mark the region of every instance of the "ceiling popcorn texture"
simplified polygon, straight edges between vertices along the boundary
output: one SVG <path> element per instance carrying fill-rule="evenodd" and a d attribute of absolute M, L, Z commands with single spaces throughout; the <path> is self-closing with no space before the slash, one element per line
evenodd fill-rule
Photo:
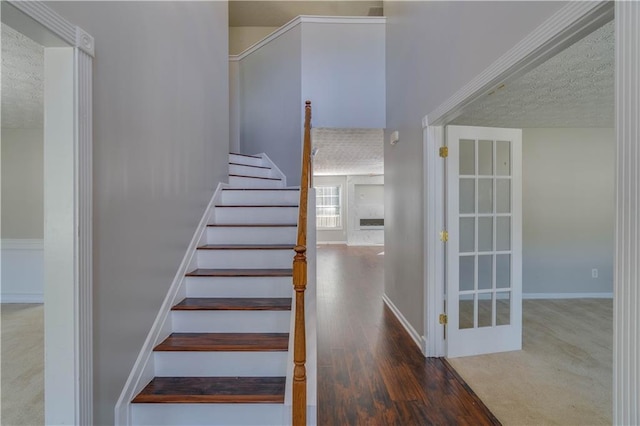
<path fill-rule="evenodd" d="M 454 120 L 452 124 L 483 126 L 526 128 L 543 127 L 613 127 L 615 118 L 614 103 L 615 40 L 614 23 L 610 22 L 539 66 L 530 72 L 490 94 L 469 107 L 462 115 Z"/>
<path fill-rule="evenodd" d="M 343 129 L 313 128 L 312 133 L 312 145 L 318 150 L 314 158 L 314 175 L 384 175 L 383 147 L 384 133 L 382 129 Z"/>
<path fill-rule="evenodd" d="M 30 39 L 2 23 L 1 29 L 2 61 L 1 95 L 2 101 L 2 127 L 9 128 L 42 128 L 44 121 L 44 108 L 43 104 L 44 92 L 44 48 Z"/>

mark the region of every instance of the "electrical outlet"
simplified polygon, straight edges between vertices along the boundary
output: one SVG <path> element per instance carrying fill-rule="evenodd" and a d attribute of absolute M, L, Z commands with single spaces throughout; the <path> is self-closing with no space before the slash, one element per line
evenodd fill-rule
<path fill-rule="evenodd" d="M 597 268 L 593 268 L 592 271 L 592 278 L 598 278 L 598 270 Z"/>

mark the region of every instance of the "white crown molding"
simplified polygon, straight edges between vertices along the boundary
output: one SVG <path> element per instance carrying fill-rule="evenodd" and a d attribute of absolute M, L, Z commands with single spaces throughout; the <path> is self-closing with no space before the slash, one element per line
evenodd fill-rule
<path fill-rule="evenodd" d="M 235 62 L 241 60 L 258 50 L 302 23 L 342 24 L 386 24 L 386 17 L 351 17 L 329 16 L 312 16 L 302 15 L 293 19 L 275 31 L 237 55 L 229 55 L 229 62 Z"/>
<path fill-rule="evenodd" d="M 589 2 L 569 2 L 556 13 L 476 77 L 423 119 L 422 123 L 424 128 L 428 125 L 444 125 L 457 117 L 463 108 L 505 83 L 518 77 L 529 71 L 556 54 L 595 29 L 613 18 L 614 2 L 604 0 Z"/>

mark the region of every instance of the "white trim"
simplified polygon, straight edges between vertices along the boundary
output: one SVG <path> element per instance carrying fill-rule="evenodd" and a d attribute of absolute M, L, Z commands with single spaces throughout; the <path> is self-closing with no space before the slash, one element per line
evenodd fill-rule
<path fill-rule="evenodd" d="M 68 414 L 75 419 L 74 424 L 93 424 L 93 360 L 92 263 L 92 144 L 92 63 L 94 40 L 90 34 L 68 21 L 41 1 L 20 1 L 8 0 L 2 2 L 2 9 L 18 21 L 18 30 L 25 30 L 46 48 L 68 46 L 74 47 L 73 64 L 73 126 L 74 134 L 72 142 L 73 162 L 73 229 L 77 230 L 72 238 L 73 254 L 73 294 L 67 296 L 72 297 L 74 310 L 72 324 L 61 324 L 60 327 L 73 330 L 74 345 L 67 359 L 72 366 L 73 376 L 68 378 L 73 387 L 73 394 L 59 396 L 73 402 L 74 412 Z M 41 31 L 43 26 L 47 31 Z"/>
<path fill-rule="evenodd" d="M 2 250 L 44 250 L 44 239 L 10 239 L 6 238 L 1 240 L 1 246 Z"/>
<path fill-rule="evenodd" d="M 384 243 L 377 243 L 379 244 L 371 243 L 347 243 L 347 246 L 352 247 L 384 247 Z"/>
<path fill-rule="evenodd" d="M 315 244 L 320 245 L 347 245 L 347 242 L 345 241 L 319 241 Z"/>
<path fill-rule="evenodd" d="M 207 224 L 220 197 L 222 189 L 229 186 L 227 184 L 219 183 L 200 221 L 188 246 L 161 307 L 142 347 L 114 408 L 116 426 L 130 425 L 132 421 L 131 416 L 131 400 L 154 377 L 153 348 L 170 334 L 171 330 L 170 312 L 172 307 L 182 295 L 184 291 L 184 279 L 187 272 L 195 267 L 196 251 L 198 246 L 206 235 Z"/>
<path fill-rule="evenodd" d="M 278 178 L 279 177 L 282 181 L 283 185 L 283 187 L 287 187 L 287 180 L 286 176 L 279 168 L 268 156 L 266 153 L 261 153 L 257 155 L 261 157 L 262 157 L 263 161 L 266 161 L 270 166 L 276 173 Z"/>
<path fill-rule="evenodd" d="M 430 125 L 444 125 L 460 115 L 463 109 L 475 101 L 480 99 L 500 85 L 510 81 L 529 71 L 592 31 L 600 25 L 612 19 L 613 15 L 614 2 L 606 1 L 580 2 L 569 2 L 530 34 L 512 48 L 476 77 L 423 119 L 423 127 Z"/>
<path fill-rule="evenodd" d="M 0 303 L 6 303 L 10 304 L 14 303 L 19 304 L 40 304 L 44 303 L 44 293 L 18 293 L 4 294 L 3 292 Z"/>
<path fill-rule="evenodd" d="M 328 16 L 312 16 L 302 15 L 293 19 L 261 40 L 249 47 L 238 55 L 230 55 L 228 60 L 233 62 L 241 60 L 278 38 L 297 26 L 302 23 L 346 24 L 382 24 L 386 23 L 386 17 L 350 17 Z"/>
<path fill-rule="evenodd" d="M 586 298 L 591 299 L 591 298 L 600 299 L 613 299 L 613 292 L 592 292 L 590 293 L 584 292 L 580 293 L 523 293 L 522 296 L 523 300 L 556 299 L 582 299 Z"/>
<path fill-rule="evenodd" d="M 423 150 L 425 169 L 423 176 L 423 184 L 425 189 L 424 206 L 425 215 L 423 221 L 425 266 L 424 271 L 424 304 L 426 312 L 424 318 L 425 342 L 424 354 L 429 357 L 441 357 L 445 355 L 445 339 L 444 327 L 435 320 L 444 311 L 443 302 L 444 298 L 445 262 L 445 245 L 439 239 L 439 234 L 445 227 L 444 160 L 439 155 L 439 149 L 444 143 L 444 128 L 440 126 L 432 126 L 424 130 L 424 137 L 425 141 Z"/>
<path fill-rule="evenodd" d="M 617 144 L 616 167 L 616 230 L 614 270 L 614 322 L 613 355 L 613 424 L 640 425 L 640 336 L 640 142 L 640 3 L 636 1 L 617 1 L 615 5 L 616 75 L 616 122 Z"/>
<path fill-rule="evenodd" d="M 385 293 L 382 297 L 384 302 L 389 308 L 393 313 L 405 329 L 423 354 L 424 354 L 425 343 L 425 339 L 419 335 L 419 334 L 415 329 L 408 321 L 401 312 L 390 299 Z"/>

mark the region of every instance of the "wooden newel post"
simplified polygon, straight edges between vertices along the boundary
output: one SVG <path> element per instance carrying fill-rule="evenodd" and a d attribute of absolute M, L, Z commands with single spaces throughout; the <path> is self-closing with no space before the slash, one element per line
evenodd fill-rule
<path fill-rule="evenodd" d="M 305 315 L 304 309 L 307 274 L 306 246 L 296 246 L 294 249 L 296 253 L 293 265 L 293 282 L 296 300 L 294 348 L 293 406 L 293 426 L 306 425 L 306 390 L 307 386 L 306 375 L 306 348 Z"/>

